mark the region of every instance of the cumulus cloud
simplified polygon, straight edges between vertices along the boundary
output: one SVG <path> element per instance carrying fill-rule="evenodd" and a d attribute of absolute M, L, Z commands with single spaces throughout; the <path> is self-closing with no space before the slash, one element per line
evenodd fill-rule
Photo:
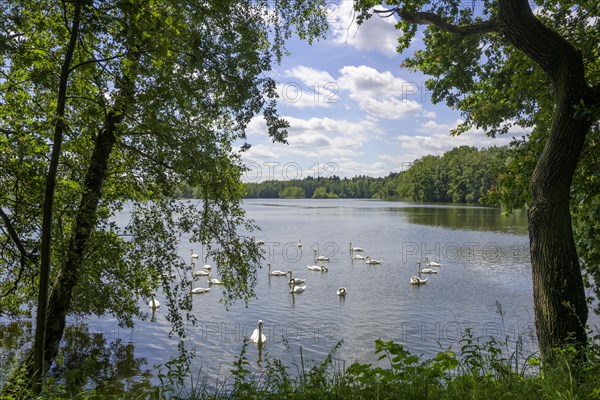
<path fill-rule="evenodd" d="M 348 44 L 360 50 L 382 53 L 390 57 L 396 55 L 397 39 L 398 33 L 395 27 L 396 20 L 392 17 L 388 18 L 380 18 L 375 16 L 366 21 L 360 27 L 356 23 L 356 15 L 353 9 L 353 2 L 341 0 L 339 4 L 331 4 L 329 8 L 329 19 L 332 30 L 333 42 L 340 44 Z"/>

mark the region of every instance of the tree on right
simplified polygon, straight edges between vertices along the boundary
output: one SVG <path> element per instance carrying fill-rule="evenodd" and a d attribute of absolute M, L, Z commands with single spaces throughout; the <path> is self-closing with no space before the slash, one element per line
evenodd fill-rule
<path fill-rule="evenodd" d="M 399 32 L 398 51 L 406 50 L 415 38 L 423 37 L 424 48 L 402 62 L 403 67 L 421 71 L 431 77 L 426 84 L 433 102 L 443 102 L 463 112 L 464 121 L 450 134 L 458 135 L 472 128 L 482 128 L 490 137 L 517 130 L 529 133 L 517 141 L 515 157 L 506 159 L 507 173 L 499 180 L 504 184 L 489 196 L 509 208 L 527 204 L 533 284 L 535 321 L 540 351 L 545 360 L 551 360 L 552 349 L 571 343 L 583 349 L 587 342 L 586 324 L 588 312 L 581 266 L 575 240 L 570 204 L 575 201 L 588 203 L 583 209 L 590 215 L 600 215 L 597 195 L 583 196 L 572 189 L 574 180 L 582 190 L 593 190 L 595 181 L 588 179 L 590 174 L 598 176 L 598 170 L 589 164 L 597 158 L 600 111 L 600 23 L 598 1 L 538 1 L 531 5 L 527 0 L 441 1 L 388 1 L 359 0 L 354 3 L 358 23 L 373 17 L 396 18 Z M 587 230 L 576 224 L 578 231 L 589 233 L 598 223 L 591 219 Z"/>

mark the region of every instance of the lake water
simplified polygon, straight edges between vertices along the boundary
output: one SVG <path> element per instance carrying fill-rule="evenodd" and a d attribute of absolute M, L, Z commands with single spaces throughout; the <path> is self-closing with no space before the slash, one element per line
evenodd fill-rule
<path fill-rule="evenodd" d="M 474 206 L 434 205 L 366 200 L 255 200 L 245 200 L 246 213 L 263 229 L 255 237 L 265 242 L 266 255 L 274 270 L 293 271 L 295 277 L 306 279 L 306 292 L 291 295 L 285 277 L 267 276 L 266 262 L 258 277 L 256 291 L 257 297 L 247 305 L 238 302 L 227 312 L 219 301 L 222 293 L 217 289 L 194 297 L 194 313 L 201 324 L 190 328 L 189 345 L 197 350 L 193 363 L 194 373 L 200 370 L 209 382 L 225 377 L 240 353 L 244 336 L 250 336 L 259 318 L 264 322 L 263 333 L 268 337 L 261 356 L 281 358 L 294 372 L 300 363 L 300 348 L 305 359 L 322 360 L 337 342 L 343 339 L 343 345 L 335 357 L 340 369 L 356 360 L 374 362 L 374 339 L 381 338 L 403 344 L 414 354 L 430 357 L 442 348 L 459 349 L 458 342 L 467 327 L 482 341 L 492 336 L 513 342 L 521 338 L 526 354 L 535 351 L 531 276 L 525 212 L 503 217 L 497 209 Z M 152 373 L 154 365 L 163 363 L 176 354 L 177 342 L 167 336 L 171 326 L 165 318 L 166 307 L 156 310 L 154 322 L 140 322 L 133 331 L 119 329 L 115 320 L 86 319 L 88 332 L 102 334 L 107 343 L 118 341 Z M 429 279 L 424 286 L 409 285 L 409 278 L 417 272 L 416 262 L 426 257 L 442 264 L 438 274 L 422 276 Z M 309 271 L 305 266 L 314 264 L 313 249 L 332 259 L 325 273 Z M 363 255 L 382 260 L 381 265 L 368 265 L 362 260 L 351 260 L 349 242 L 364 249 Z M 249 346 L 247 354 L 253 369 L 259 372 L 262 368 L 256 346 Z M 201 245 L 190 244 L 180 249 L 181 256 L 189 258 L 191 247 L 201 254 Z M 347 287 L 347 295 L 341 298 L 335 293 L 340 286 Z M 198 278 L 199 286 L 206 286 L 205 278 Z M 303 245 L 300 249 L 296 245 L 299 239 Z M 213 277 L 219 277 L 213 267 Z"/>

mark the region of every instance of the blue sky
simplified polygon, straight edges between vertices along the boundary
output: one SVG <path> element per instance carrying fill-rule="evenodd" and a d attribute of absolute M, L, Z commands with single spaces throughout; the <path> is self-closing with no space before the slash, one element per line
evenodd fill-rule
<path fill-rule="evenodd" d="M 426 76 L 400 67 L 401 60 L 424 44 L 419 36 L 405 53 L 399 55 L 395 50 L 398 33 L 393 18 L 384 19 L 375 16 L 358 28 L 353 22 L 352 1 L 343 1 L 329 4 L 331 29 L 327 38 L 311 45 L 293 38 L 287 45 L 291 53 L 270 75 L 278 83 L 279 113 L 290 122 L 288 145 L 273 144 L 269 138 L 262 117 L 256 117 L 247 128 L 248 142 L 252 146 L 242 157 L 250 170 L 244 176 L 244 182 L 254 182 L 269 179 L 290 179 L 311 176 L 328 176 L 334 173 L 344 178 L 357 175 L 384 176 L 392 172 L 404 170 L 416 159 L 428 154 L 440 155 L 444 152 L 460 145 L 471 145 L 479 148 L 507 144 L 513 135 L 491 139 L 478 129 L 451 138 L 449 131 L 456 126 L 461 117 L 460 113 L 441 104 L 433 104 L 424 86 Z M 515 132 L 519 137 L 523 132 Z"/>

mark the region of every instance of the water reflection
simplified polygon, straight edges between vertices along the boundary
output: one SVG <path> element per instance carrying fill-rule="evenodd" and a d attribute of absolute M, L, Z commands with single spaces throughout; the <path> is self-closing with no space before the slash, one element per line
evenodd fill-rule
<path fill-rule="evenodd" d="M 133 343 L 125 341 L 121 338 L 108 342 L 103 333 L 90 332 L 88 324 L 81 323 L 66 327 L 60 352 L 47 376 L 65 388 L 69 396 L 80 394 L 86 389 L 93 388 L 98 396 L 118 396 L 128 392 L 133 397 L 144 398 L 155 397 L 159 389 L 151 384 L 154 373 L 145 367 L 147 363 L 145 358 L 135 357 Z M 34 334 L 31 323 L 17 322 L 0 324 L 0 375 L 0 388 L 17 361 L 30 349 Z"/>
<path fill-rule="evenodd" d="M 527 218 L 525 210 L 515 210 L 511 215 L 507 216 L 502 215 L 497 208 L 473 207 L 466 206 L 462 207 L 424 206 L 417 207 L 409 207 L 398 209 L 398 211 L 407 216 L 408 220 L 411 224 L 438 226 L 454 229 L 483 230 L 497 231 L 514 234 L 527 234 Z"/>

